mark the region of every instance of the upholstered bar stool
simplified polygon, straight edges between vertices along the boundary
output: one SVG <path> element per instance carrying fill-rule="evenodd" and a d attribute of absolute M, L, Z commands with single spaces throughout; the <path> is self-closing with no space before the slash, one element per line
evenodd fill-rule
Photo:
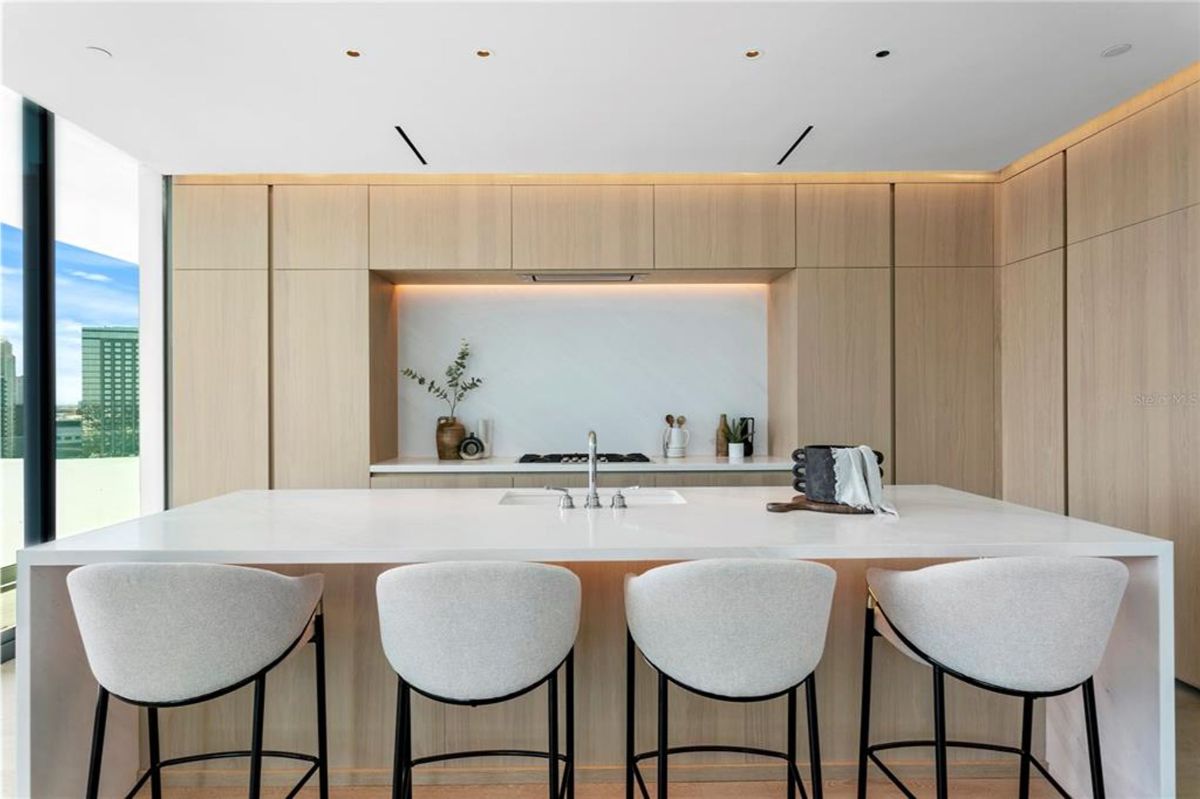
<path fill-rule="evenodd" d="M 149 767 L 128 793 L 133 796 L 149 781 L 154 799 L 161 797 L 161 769 L 192 762 L 241 757 L 250 758 L 249 797 L 260 796 L 263 757 L 286 758 L 309 763 L 293 794 L 317 772 L 321 799 L 328 796 L 324 670 L 323 617 L 320 608 L 323 576 L 288 577 L 264 570 L 213 564 L 112 563 L 88 565 L 72 571 L 66 580 L 90 668 L 99 684 L 86 797 L 98 795 L 109 696 L 148 709 Z M 253 682 L 254 689 L 251 749 L 160 759 L 157 710 L 212 700 Z M 307 641 L 315 644 L 318 754 L 312 755 L 263 749 L 263 726 L 266 674 Z"/>
<path fill-rule="evenodd" d="M 410 799 L 413 791 L 413 768 L 423 764 L 476 757 L 505 756 L 544 758 L 548 761 L 548 797 L 574 797 L 574 696 L 573 647 L 579 624 L 581 595 L 578 577 L 566 568 L 541 564 L 514 562 L 444 562 L 407 566 L 389 570 L 377 579 L 377 596 L 383 649 L 398 678 L 397 716 L 394 749 L 392 797 Z M 548 744 L 546 752 L 514 749 L 453 752 L 413 758 L 411 750 L 411 691 L 445 704 L 475 706 L 499 703 L 525 694 L 546 683 Z M 558 673 L 565 670 L 565 752 L 559 752 Z"/>
<path fill-rule="evenodd" d="M 626 799 L 633 799 L 635 780 L 644 798 L 650 798 L 638 764 L 647 758 L 657 758 L 657 797 L 668 799 L 668 758 L 673 755 L 697 752 L 732 752 L 779 759 L 786 761 L 786 796 L 807 795 L 796 762 L 797 687 L 805 685 L 813 797 L 822 797 L 822 787 L 815 668 L 822 657 L 836 578 L 834 570 L 825 565 L 801 561 L 753 559 L 714 559 L 675 564 L 657 568 L 626 580 L 625 605 L 627 622 L 626 741 Z M 733 702 L 756 702 L 787 696 L 787 752 L 743 746 L 690 745 L 670 747 L 668 723 L 668 683 L 704 697 Z M 638 650 L 658 675 L 657 750 L 635 753 L 635 659 Z"/>
<path fill-rule="evenodd" d="M 1093 676 L 1105 650 L 1128 579 L 1127 567 L 1115 560 L 1077 557 L 1012 557 L 949 563 L 913 571 L 867 570 L 868 594 L 864 648 L 858 795 L 865 798 L 868 759 L 875 764 L 907 797 L 913 795 L 877 755 L 884 750 L 933 746 L 938 799 L 948 798 L 947 748 L 956 747 L 1009 753 L 1020 756 L 1020 797 L 1028 797 L 1031 764 L 1063 797 L 1068 794 L 1031 753 L 1034 700 L 1082 690 L 1093 796 L 1105 796 Z M 869 743 L 872 655 L 875 637 L 881 637 L 933 671 L 934 739 Z M 953 677 L 973 686 L 1023 699 L 1021 747 L 946 739 L 945 676 Z"/>

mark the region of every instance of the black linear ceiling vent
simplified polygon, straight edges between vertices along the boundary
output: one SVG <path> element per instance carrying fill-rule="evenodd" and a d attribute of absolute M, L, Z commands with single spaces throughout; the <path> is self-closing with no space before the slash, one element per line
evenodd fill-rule
<path fill-rule="evenodd" d="M 415 155 L 422 165 L 427 165 L 427 161 L 400 125 L 394 125 L 395 129 Z"/>
<path fill-rule="evenodd" d="M 791 145 L 784 154 L 778 161 L 776 165 L 779 166 L 783 164 L 785 160 L 789 157 L 796 148 L 809 134 L 813 129 L 813 125 L 808 125 L 798 137 Z"/>

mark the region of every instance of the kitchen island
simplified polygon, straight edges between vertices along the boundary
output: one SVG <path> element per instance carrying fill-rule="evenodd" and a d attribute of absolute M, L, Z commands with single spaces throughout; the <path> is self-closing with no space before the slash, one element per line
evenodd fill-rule
<path fill-rule="evenodd" d="M 838 569 L 838 585 L 827 648 L 819 670 L 823 746 L 827 779 L 851 774 L 856 751 L 865 567 L 881 563 L 905 569 L 951 559 L 1032 554 L 1114 557 L 1128 564 L 1131 579 L 1108 650 L 1096 679 L 1108 791 L 1114 796 L 1160 797 L 1174 794 L 1172 545 L 1167 541 L 936 486 L 898 486 L 885 489 L 901 517 L 765 513 L 764 505 L 791 493 L 781 488 L 685 488 L 631 499 L 628 510 L 562 511 L 538 493 L 499 489 L 246 491 L 208 500 L 19 552 L 18 787 L 20 796 L 70 796 L 82 793 L 95 693 L 67 596 L 64 576 L 75 565 L 113 561 L 187 561 L 261 565 L 288 573 L 325 572 L 331 766 L 334 784 L 388 783 L 396 681 L 379 649 L 374 577 L 393 564 L 453 559 L 513 559 L 562 563 L 581 575 L 584 611 L 576 650 L 579 780 L 621 779 L 624 637 L 621 589 L 623 575 L 669 561 L 716 557 L 799 558 L 825 561 Z M 543 704 L 536 693 L 506 705 L 474 709 L 415 704 L 414 755 L 484 743 L 532 747 L 544 738 Z M 721 703 L 675 693 L 672 698 L 674 742 L 773 745 L 784 729 L 782 705 Z M 929 672 L 891 651 L 876 656 L 875 739 L 929 736 Z M 208 705 L 170 711 L 162 716 L 163 756 L 245 745 L 251 720 L 248 696 L 243 690 Z M 305 750 L 315 741 L 310 656 L 300 654 L 284 664 L 267 685 L 267 747 Z M 1037 743 L 1056 776 L 1075 795 L 1090 794 L 1081 702 L 1074 693 L 1048 701 Z M 951 738 L 1015 740 L 1020 704 L 957 684 L 947 697 Z M 119 701 L 111 708 L 104 777 L 106 795 L 118 795 L 132 782 L 141 764 L 137 716 Z M 779 767 L 742 758 L 671 759 L 683 779 L 779 779 Z M 542 768 L 508 760 L 426 771 L 418 777 L 451 783 L 541 780 Z M 638 722 L 644 745 L 651 735 L 652 683 L 641 678 Z M 952 773 L 1011 773 L 1015 763 L 952 761 Z M 236 772 L 213 770 L 175 775 L 182 782 L 214 784 L 241 779 Z M 928 773 L 923 762 L 898 767 L 899 773 Z"/>

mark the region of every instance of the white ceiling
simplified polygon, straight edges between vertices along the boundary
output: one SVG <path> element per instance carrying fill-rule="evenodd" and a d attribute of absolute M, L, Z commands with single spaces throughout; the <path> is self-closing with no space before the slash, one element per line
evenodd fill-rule
<path fill-rule="evenodd" d="M 3 23 L 3 82 L 164 172 L 575 172 L 996 169 L 1200 58 L 1200 1 L 1182 3 L 461 3 L 7 3 Z M 815 128 L 781 168 L 774 164 L 809 123 Z M 429 162 L 421 166 L 394 130 L 401 124 Z M 1101 49 L 1120 42 L 1133 42 L 1133 51 L 1116 58 L 1100 58 Z M 111 50 L 111 60 L 84 49 L 90 44 Z M 756 62 L 741 57 L 748 47 L 764 52 Z M 495 51 L 489 60 L 475 57 L 478 47 Z M 343 55 L 349 47 L 363 52 L 357 60 Z M 883 47 L 894 54 L 885 60 L 873 57 Z"/>

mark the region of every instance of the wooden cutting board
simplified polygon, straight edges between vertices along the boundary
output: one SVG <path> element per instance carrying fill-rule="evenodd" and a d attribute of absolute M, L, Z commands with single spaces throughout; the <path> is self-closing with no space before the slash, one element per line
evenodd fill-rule
<path fill-rule="evenodd" d="M 870 514 L 874 512 L 868 509 L 864 510 L 836 503 L 827 503 L 810 500 L 803 494 L 797 494 L 788 502 L 772 502 L 767 504 L 766 508 L 769 512 L 780 513 L 801 510 L 843 514 Z"/>

